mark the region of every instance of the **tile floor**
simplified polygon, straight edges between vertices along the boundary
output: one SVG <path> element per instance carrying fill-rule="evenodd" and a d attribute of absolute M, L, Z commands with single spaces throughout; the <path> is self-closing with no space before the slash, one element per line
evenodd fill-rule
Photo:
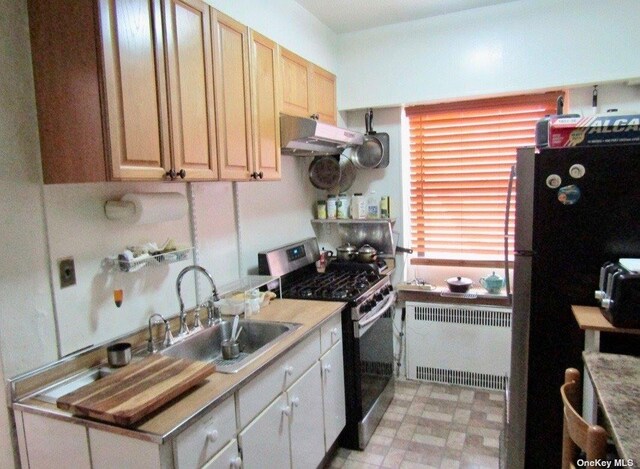
<path fill-rule="evenodd" d="M 458 386 L 409 381 L 396 381 L 395 396 L 364 452 L 340 448 L 326 467 L 350 469 L 354 468 L 363 469 L 387 468 L 412 469 L 440 468 L 463 469 L 498 468 L 499 435 L 502 428 L 503 397 L 501 392 L 483 390 Z"/>

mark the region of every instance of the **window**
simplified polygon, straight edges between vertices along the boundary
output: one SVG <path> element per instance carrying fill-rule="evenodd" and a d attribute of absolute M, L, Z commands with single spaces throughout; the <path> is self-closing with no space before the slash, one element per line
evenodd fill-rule
<path fill-rule="evenodd" d="M 515 163 L 517 147 L 535 145 L 535 124 L 546 115 L 555 113 L 557 99 L 562 92 L 550 93 L 432 105 L 408 107 L 406 111 L 410 127 L 411 187 L 411 245 L 418 257 L 413 263 L 484 265 L 493 265 L 504 260 L 504 225 L 507 193 L 511 168 Z M 515 195 L 514 189 L 510 211 L 511 232 L 514 224 L 513 202 Z"/>

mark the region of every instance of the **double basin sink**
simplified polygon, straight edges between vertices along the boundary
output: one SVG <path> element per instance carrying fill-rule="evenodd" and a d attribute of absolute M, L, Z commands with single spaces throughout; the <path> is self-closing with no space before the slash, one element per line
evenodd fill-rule
<path fill-rule="evenodd" d="M 164 349 L 157 353 L 168 356 L 215 363 L 217 372 L 228 373 L 235 373 L 263 354 L 280 340 L 295 331 L 302 325 L 297 323 L 250 320 L 239 320 L 239 326 L 243 327 L 238 339 L 240 353 L 238 357 L 226 361 L 222 355 L 222 342 L 231 337 L 232 321 L 225 321 L 192 334 L 171 346 Z M 55 403 L 58 398 L 117 371 L 104 366 L 89 369 L 50 386 L 40 392 L 34 397 L 43 401 Z M 142 358 L 144 354 L 140 355 L 134 354 L 134 360 L 138 357 Z"/>

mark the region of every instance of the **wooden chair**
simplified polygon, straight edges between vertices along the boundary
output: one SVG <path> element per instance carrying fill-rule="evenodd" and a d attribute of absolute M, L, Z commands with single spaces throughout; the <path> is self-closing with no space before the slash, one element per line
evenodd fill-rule
<path fill-rule="evenodd" d="M 574 468 L 574 463 L 581 449 L 586 453 L 587 461 L 605 460 L 607 452 L 607 431 L 599 425 L 591 425 L 584 420 L 576 409 L 581 409 L 582 391 L 580 372 L 574 368 L 568 368 L 565 372 L 565 380 L 560 389 L 564 408 L 563 431 L 562 469 Z"/>

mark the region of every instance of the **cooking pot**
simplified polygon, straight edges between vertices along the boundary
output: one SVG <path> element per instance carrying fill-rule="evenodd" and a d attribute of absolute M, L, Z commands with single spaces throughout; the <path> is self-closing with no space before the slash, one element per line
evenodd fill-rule
<path fill-rule="evenodd" d="M 456 293 L 466 293 L 469 289 L 473 283 L 471 279 L 463 277 L 457 276 L 459 277 L 453 277 L 446 280 L 448 286 L 450 291 Z"/>
<path fill-rule="evenodd" d="M 377 253 L 376 249 L 369 245 L 370 244 L 365 244 L 358 249 L 357 254 L 357 260 L 361 262 L 371 263 L 376 261 L 376 257 Z"/>
<path fill-rule="evenodd" d="M 498 294 L 501 290 L 504 285 L 504 279 L 498 275 L 493 271 L 492 275 L 480 278 L 479 283 L 486 289 L 488 293 L 494 294 Z"/>
<path fill-rule="evenodd" d="M 341 260 L 350 261 L 354 260 L 358 254 L 358 249 L 353 245 L 349 243 L 341 246 L 336 249 L 336 255 L 337 259 Z"/>

